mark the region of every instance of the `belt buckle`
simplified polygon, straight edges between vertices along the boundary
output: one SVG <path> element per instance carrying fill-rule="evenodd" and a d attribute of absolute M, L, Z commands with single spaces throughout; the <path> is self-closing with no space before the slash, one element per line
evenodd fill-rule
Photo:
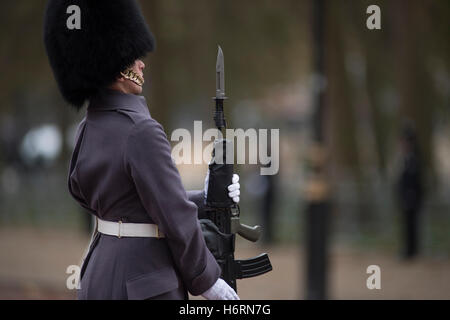
<path fill-rule="evenodd" d="M 157 239 L 159 239 L 163 238 L 163 234 L 161 233 L 158 225 L 156 225 L 157 237 Z"/>
<path fill-rule="evenodd" d="M 122 238 L 121 234 L 122 228 L 122 221 L 120 221 L 122 220 L 118 221 L 118 238 L 120 239 Z"/>

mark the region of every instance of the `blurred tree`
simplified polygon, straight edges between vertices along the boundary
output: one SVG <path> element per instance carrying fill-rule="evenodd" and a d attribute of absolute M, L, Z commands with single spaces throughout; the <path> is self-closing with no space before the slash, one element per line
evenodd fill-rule
<path fill-rule="evenodd" d="M 393 32 L 392 45 L 394 52 L 393 56 L 395 63 L 394 68 L 396 84 L 399 94 L 399 106 L 398 123 L 400 124 L 409 118 L 416 125 L 419 143 L 423 147 L 424 167 L 427 172 L 431 174 L 433 159 L 432 139 L 433 127 L 433 112 L 435 108 L 432 97 L 433 90 L 430 86 L 431 80 L 427 71 L 429 43 L 428 34 L 432 32 L 429 28 L 429 2 L 425 2 L 418 0 L 409 1 L 407 5 L 400 1 L 394 1 L 390 3 L 389 10 L 392 20 L 391 24 Z M 413 25 L 420 25 L 420 28 L 414 28 L 413 33 L 411 29 Z M 398 137 L 398 130 L 395 135 Z"/>

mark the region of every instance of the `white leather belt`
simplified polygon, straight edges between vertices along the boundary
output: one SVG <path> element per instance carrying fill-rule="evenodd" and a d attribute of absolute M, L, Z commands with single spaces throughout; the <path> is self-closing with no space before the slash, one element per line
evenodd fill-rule
<path fill-rule="evenodd" d="M 119 238 L 126 237 L 143 237 L 164 238 L 164 234 L 161 232 L 156 224 L 125 223 L 120 222 L 115 222 L 105 221 L 97 218 L 97 228 L 98 232 L 108 235 L 115 236 Z"/>

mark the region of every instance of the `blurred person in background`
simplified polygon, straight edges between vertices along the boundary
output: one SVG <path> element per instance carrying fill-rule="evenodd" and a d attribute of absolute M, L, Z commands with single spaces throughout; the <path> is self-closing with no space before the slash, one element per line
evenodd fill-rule
<path fill-rule="evenodd" d="M 79 299 L 188 299 L 188 292 L 210 299 L 233 300 L 239 299 L 235 291 L 219 278 L 221 269 L 207 247 L 198 220 L 198 211 L 202 210 L 208 185 L 201 191 L 186 192 L 171 156 L 171 148 L 161 125 L 151 117 L 144 97 L 140 96 L 144 82 L 145 63 L 140 59 L 155 49 L 155 41 L 135 0 L 97 1 L 79 0 L 50 0 L 45 11 L 44 39 L 51 66 L 62 94 L 66 101 L 80 110 L 87 101 L 88 106 L 86 116 L 79 125 L 70 166 L 68 186 L 71 194 L 81 206 L 96 217 L 97 225 L 81 269 Z M 234 177 L 229 195 L 237 204 L 239 200 L 238 177 Z"/>
<path fill-rule="evenodd" d="M 424 194 L 422 178 L 422 166 L 421 157 L 417 134 L 412 124 L 406 123 L 403 128 L 401 135 L 402 166 L 398 181 L 398 196 L 400 207 L 402 213 L 403 241 L 403 247 L 402 256 L 406 261 L 413 258 L 419 253 L 419 218 L 422 207 Z"/>

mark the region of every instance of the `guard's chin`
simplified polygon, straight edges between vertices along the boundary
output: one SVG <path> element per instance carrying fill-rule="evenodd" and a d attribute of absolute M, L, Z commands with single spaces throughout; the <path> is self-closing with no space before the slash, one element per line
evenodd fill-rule
<path fill-rule="evenodd" d="M 142 91 L 142 88 L 145 87 L 141 84 L 137 82 L 133 81 L 130 82 L 133 82 L 133 85 Z"/>
<path fill-rule="evenodd" d="M 132 83 L 134 94 L 139 95 L 143 92 L 143 86 L 135 83 L 134 82 Z"/>

